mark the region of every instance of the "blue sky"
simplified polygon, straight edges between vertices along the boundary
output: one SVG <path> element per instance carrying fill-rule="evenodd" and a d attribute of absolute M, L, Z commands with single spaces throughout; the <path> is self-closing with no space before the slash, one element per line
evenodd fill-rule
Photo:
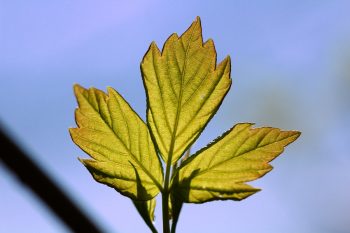
<path fill-rule="evenodd" d="M 350 233 L 350 201 L 349 174 L 350 159 L 348 151 L 350 108 L 350 17 L 348 13 L 350 2 L 345 0 L 323 1 L 204 1 L 38 1 L 0 0 L 0 119 L 40 165 L 55 179 L 84 210 L 109 232 L 147 232 L 146 226 L 136 212 L 130 201 L 111 189 L 93 181 L 84 167 L 78 162 L 77 157 L 86 157 L 71 141 L 67 129 L 75 125 L 73 113 L 76 105 L 72 90 L 73 83 L 78 83 L 87 87 L 93 86 L 105 90 L 107 85 L 116 88 L 141 116 L 145 117 L 145 96 L 139 69 L 140 62 L 150 43 L 155 40 L 160 48 L 169 35 L 174 32 L 181 34 L 197 16 L 201 16 L 204 39 L 214 39 L 219 61 L 227 55 L 231 55 L 233 85 L 221 108 L 194 146 L 195 151 L 238 122 L 255 122 L 258 126 L 266 125 L 299 130 L 303 133 L 296 143 L 288 147 L 284 154 L 273 162 L 275 169 L 262 179 L 252 184 L 264 190 L 241 202 L 227 201 L 185 206 L 180 217 L 178 231 L 182 232 L 307 233 Z M 67 231 L 33 195 L 15 181 L 14 177 L 0 163 L 0 232 L 63 232 Z M 161 226 L 160 208 L 157 210 L 156 226 Z"/>

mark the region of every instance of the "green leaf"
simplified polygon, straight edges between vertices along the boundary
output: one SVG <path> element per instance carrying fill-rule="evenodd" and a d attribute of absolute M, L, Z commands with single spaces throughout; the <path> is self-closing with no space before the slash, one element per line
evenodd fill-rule
<path fill-rule="evenodd" d="M 163 159 L 167 163 L 175 164 L 188 147 L 196 140 L 208 122 L 213 116 L 219 107 L 229 89 L 231 84 L 230 75 L 230 57 L 226 58 L 216 67 L 216 53 L 213 41 L 209 40 L 203 44 L 201 24 L 198 17 L 180 38 L 177 34 L 173 34 L 167 39 L 161 53 L 154 42 L 153 42 L 145 55 L 141 64 L 142 75 L 146 90 L 148 103 L 147 116 L 148 124 Z"/>
<path fill-rule="evenodd" d="M 156 200 L 154 197 L 153 199 L 146 201 L 135 201 L 134 199 L 133 203 L 145 222 L 151 230 L 153 233 L 157 233 L 157 231 L 153 223 L 153 222 L 155 218 L 154 213 L 156 205 Z"/>
<path fill-rule="evenodd" d="M 259 190 L 245 183 L 257 179 L 261 177 L 271 170 L 272 166 L 268 163 L 281 154 L 286 146 L 298 138 L 301 132 L 293 131 L 282 131 L 276 128 L 265 127 L 261 128 L 252 128 L 252 124 L 246 123 L 238 124 L 232 128 L 223 135 L 188 159 L 180 166 L 173 185 L 173 194 L 178 198 L 184 202 L 197 203 L 201 203 L 213 200 L 223 200 L 227 199 L 236 200 L 241 200 L 253 194 Z"/>
<path fill-rule="evenodd" d="M 112 88 L 108 87 L 108 95 L 101 91 L 94 88 L 87 89 L 75 84 L 74 89 L 79 106 L 75 112 L 75 117 L 78 128 L 71 128 L 70 133 L 73 141 L 83 150 L 93 158 L 91 159 L 79 159 L 90 172 L 96 181 L 107 185 L 115 189 L 122 194 L 136 200 L 149 200 L 156 196 L 162 188 L 163 176 L 161 164 L 154 147 L 147 126 L 122 97 Z"/>
<path fill-rule="evenodd" d="M 284 148 L 299 137 L 300 131 L 284 131 L 272 127 L 255 128 L 249 123 L 242 123 L 235 126 L 207 146 L 190 157 L 190 147 L 200 135 L 221 104 L 231 85 L 230 72 L 230 58 L 226 57 L 220 64 L 216 64 L 216 53 L 213 41 L 209 40 L 203 43 L 200 19 L 198 17 L 180 37 L 175 34 L 169 36 L 161 52 L 153 41 L 141 63 L 141 71 L 147 97 L 147 126 L 141 119 L 114 89 L 108 87 L 108 94 L 94 88 L 86 89 L 76 84 L 74 90 L 79 106 L 75 113 L 76 120 L 78 127 L 69 129 L 72 139 L 80 148 L 90 155 L 92 159 L 80 159 L 92 175 L 96 181 L 108 185 L 124 195 L 131 198 L 137 210 L 153 233 L 158 232 L 153 224 L 156 196 L 160 191 L 162 196 L 163 226 L 163 233 L 175 233 L 180 213 L 184 203 L 201 203 L 214 200 L 241 200 L 260 190 L 246 183 L 264 176 L 273 167 L 268 163 L 283 152 Z M 164 177 L 160 156 L 164 162 Z M 172 222 L 170 231 L 170 218 Z"/>
<path fill-rule="evenodd" d="M 170 201 L 169 207 L 171 212 L 172 225 L 171 226 L 171 233 L 175 233 L 176 232 L 176 228 L 179 218 L 180 213 L 183 205 L 183 202 L 177 198 L 177 197 L 172 194 L 170 196 L 169 202 Z"/>

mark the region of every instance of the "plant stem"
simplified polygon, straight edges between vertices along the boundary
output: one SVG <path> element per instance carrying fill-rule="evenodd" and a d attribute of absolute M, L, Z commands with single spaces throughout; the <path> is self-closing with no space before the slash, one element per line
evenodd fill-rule
<path fill-rule="evenodd" d="M 167 162 L 166 169 L 164 186 L 162 194 L 162 208 L 163 226 L 163 233 L 170 233 L 169 214 L 169 184 L 171 169 L 171 160 Z"/>
<path fill-rule="evenodd" d="M 166 193 L 162 193 L 162 206 L 163 224 L 163 233 L 170 233 L 169 215 L 169 206 L 168 204 L 169 194 L 168 192 Z"/>

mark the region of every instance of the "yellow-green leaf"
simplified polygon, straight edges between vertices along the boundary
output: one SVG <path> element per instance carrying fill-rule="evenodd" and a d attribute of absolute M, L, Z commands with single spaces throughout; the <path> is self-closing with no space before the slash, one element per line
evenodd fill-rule
<path fill-rule="evenodd" d="M 235 126 L 209 145 L 192 156 L 181 165 L 174 181 L 173 192 L 178 198 L 185 202 L 198 203 L 214 200 L 223 200 L 228 199 L 237 200 L 241 200 L 260 190 L 245 183 L 260 178 L 271 170 L 272 166 L 268 163 L 283 152 L 285 146 L 297 139 L 301 132 L 294 131 L 281 131 L 280 129 L 268 127 L 258 128 L 252 128 L 252 124 L 244 123 Z"/>
<path fill-rule="evenodd" d="M 198 17 L 180 38 L 176 34 L 172 34 L 165 43 L 161 53 L 155 43 L 152 43 L 149 49 L 145 55 L 141 64 L 142 74 L 146 90 L 148 102 L 147 118 L 150 129 L 163 158 L 166 163 L 169 161 L 173 164 L 178 160 L 185 151 L 198 137 L 208 122 L 216 112 L 229 89 L 231 84 L 230 75 L 230 57 L 225 58 L 219 65 L 216 65 L 216 53 L 213 41 L 209 40 L 203 44 L 201 24 Z"/>
<path fill-rule="evenodd" d="M 122 194 L 130 197 L 135 200 L 148 200 L 157 195 L 162 188 L 163 177 L 161 164 L 154 147 L 147 126 L 122 97 L 113 88 L 108 88 L 108 95 L 101 91 L 94 88 L 87 89 L 75 84 L 74 89 L 79 106 L 75 112 L 75 117 L 78 128 L 70 128 L 70 133 L 73 140 L 79 147 L 92 157 L 92 159 L 81 159 L 82 162 L 90 172 L 96 181 L 103 183 L 115 189 Z"/>

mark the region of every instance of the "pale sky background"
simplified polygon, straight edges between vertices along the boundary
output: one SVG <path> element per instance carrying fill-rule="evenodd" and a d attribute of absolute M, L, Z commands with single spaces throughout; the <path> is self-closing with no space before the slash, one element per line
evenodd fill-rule
<path fill-rule="evenodd" d="M 85 157 L 84 153 L 72 143 L 67 128 L 75 126 L 73 113 L 77 105 L 72 92 L 73 83 L 78 83 L 86 87 L 93 86 L 105 90 L 106 86 L 111 86 L 118 90 L 138 113 L 145 118 L 146 101 L 140 74 L 139 64 L 150 43 L 154 40 L 160 47 L 172 32 L 182 34 L 196 17 L 201 16 L 204 39 L 214 38 L 219 60 L 230 54 L 232 60 L 232 72 L 233 86 L 219 111 L 195 145 L 193 150 L 198 150 L 237 122 L 255 122 L 258 126 L 266 125 L 302 131 L 302 136 L 293 144 L 288 147 L 284 154 L 273 162 L 275 169 L 262 179 L 252 184 L 264 190 L 241 202 L 220 201 L 199 205 L 185 205 L 178 224 L 178 232 L 207 233 L 215 232 L 264 233 L 350 233 L 350 158 L 349 154 L 350 134 L 350 1 L 345 0 L 273 1 L 155 1 L 86 0 L 82 1 L 38 1 L 0 0 L 0 119 L 37 163 L 41 165 L 88 214 L 107 232 L 132 233 L 149 231 L 129 200 L 112 189 L 95 182 L 85 168 L 78 162 L 77 157 Z M 13 233 L 30 232 L 61 233 L 69 231 L 47 209 L 0 164 L 0 231 Z M 156 227 L 161 227 L 160 203 L 156 212 Z"/>

